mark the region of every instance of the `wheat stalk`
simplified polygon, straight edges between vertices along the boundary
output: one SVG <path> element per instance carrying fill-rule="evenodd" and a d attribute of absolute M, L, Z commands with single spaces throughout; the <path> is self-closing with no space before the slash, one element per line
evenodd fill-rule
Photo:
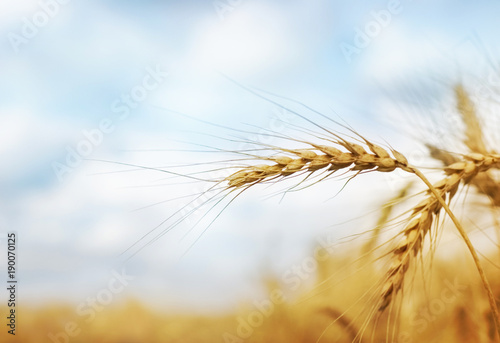
<path fill-rule="evenodd" d="M 405 238 L 392 252 L 393 262 L 388 272 L 386 281 L 382 293 L 379 311 L 385 310 L 393 298 L 402 288 L 405 275 L 410 265 L 411 259 L 411 254 L 416 255 L 422 251 L 422 242 L 432 226 L 435 217 L 444 209 L 457 227 L 472 255 L 484 286 L 487 292 L 497 328 L 500 328 L 500 320 L 491 288 L 486 278 L 477 254 L 464 229 L 447 204 L 457 192 L 460 184 L 468 185 L 478 174 L 500 166 L 500 155 L 472 153 L 465 156 L 464 161 L 454 163 L 444 169 L 447 176 L 433 186 L 418 169 L 409 165 L 407 159 L 399 152 L 391 150 L 393 157 L 384 149 L 363 138 L 370 152 L 362 146 L 343 139 L 334 143 L 345 148 L 348 152 L 343 152 L 335 147 L 319 145 L 308 143 L 313 148 L 307 149 L 294 149 L 274 148 L 280 152 L 294 155 L 299 158 L 293 158 L 286 156 L 262 157 L 256 156 L 261 160 L 275 162 L 270 165 L 261 165 L 244 167 L 224 179 L 227 183 L 227 189 L 237 189 L 280 178 L 285 178 L 301 172 L 308 172 L 312 173 L 324 169 L 333 172 L 350 167 L 350 171 L 362 172 L 371 170 L 383 172 L 391 172 L 398 168 L 414 174 L 424 181 L 428 187 L 428 197 L 414 207 L 409 222 L 403 230 Z"/>
<path fill-rule="evenodd" d="M 448 176 L 430 187 L 427 192 L 428 196 L 417 205 L 413 209 L 409 222 L 404 229 L 404 239 L 392 250 L 393 262 L 388 272 L 386 282 L 383 289 L 381 303 L 378 310 L 382 311 L 389 305 L 394 295 L 402 288 L 405 274 L 409 267 L 411 258 L 421 252 L 422 248 L 422 242 L 432 226 L 434 219 L 440 212 L 444 206 L 440 200 L 447 200 L 449 203 L 456 193 L 461 183 L 465 185 L 469 184 L 478 173 L 486 171 L 494 167 L 498 168 L 500 164 L 500 155 L 491 155 L 471 154 L 466 156 L 467 161 L 457 162 L 445 168 L 445 172 Z"/>
<path fill-rule="evenodd" d="M 363 343 L 363 338 L 359 336 L 358 330 L 355 326 L 352 320 L 349 319 L 345 314 L 338 310 L 332 307 L 322 308 L 322 312 L 335 319 L 334 323 L 336 323 L 345 330 L 345 331 L 351 338 L 352 342 L 356 341 L 360 343 Z"/>

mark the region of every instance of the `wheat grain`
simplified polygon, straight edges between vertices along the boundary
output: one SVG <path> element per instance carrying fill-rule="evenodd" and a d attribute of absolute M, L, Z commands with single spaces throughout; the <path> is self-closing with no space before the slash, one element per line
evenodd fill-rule
<path fill-rule="evenodd" d="M 241 169 L 226 178 L 228 188 L 239 188 L 245 186 L 249 186 L 278 177 L 285 177 L 302 172 L 314 172 L 322 169 L 333 172 L 350 167 L 350 171 L 364 171 L 373 170 L 381 172 L 391 172 L 398 168 L 408 171 L 408 161 L 402 154 L 392 149 L 393 158 L 385 149 L 367 141 L 367 145 L 371 153 L 367 152 L 363 146 L 343 140 L 336 143 L 345 148 L 348 152 L 343 151 L 331 146 L 318 145 L 309 143 L 312 147 L 311 149 L 296 149 L 296 150 L 277 148 L 280 152 L 294 155 L 299 158 L 292 158 L 287 156 L 265 157 L 256 156 L 259 160 L 275 162 L 271 165 L 263 165 L 249 166 Z"/>
<path fill-rule="evenodd" d="M 500 183 L 496 181 L 494 176 L 489 172 L 491 171 L 487 171 L 476 176 L 471 183 L 478 191 L 486 195 L 490 198 L 493 205 L 500 208 Z M 450 165 L 459 161 L 458 157 L 457 157 L 450 153 L 436 147 L 436 146 L 429 144 L 426 145 L 430 152 L 431 157 L 441 162 L 445 165 Z"/>

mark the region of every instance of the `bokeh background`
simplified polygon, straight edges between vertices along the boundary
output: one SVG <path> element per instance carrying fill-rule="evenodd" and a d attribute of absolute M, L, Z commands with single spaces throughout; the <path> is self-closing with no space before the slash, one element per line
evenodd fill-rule
<path fill-rule="evenodd" d="M 135 278 L 113 301 L 133 297 L 160 311 L 208 313 L 231 311 L 241 299 L 259 298 L 262 274 L 281 274 L 306 256 L 321 236 L 336 239 L 371 228 L 374 210 L 381 204 L 380 193 L 388 198 L 401 180 L 389 177 L 374 185 L 369 177 L 332 199 L 342 185 L 332 183 L 331 190 L 319 187 L 283 198 L 272 196 L 277 189 L 249 194 L 228 207 L 207 231 L 208 220 L 192 229 L 197 220 L 187 220 L 130 259 L 120 254 L 186 203 L 181 196 L 203 192 L 203 183 L 165 173 L 117 164 L 124 163 L 188 173 L 201 167 L 178 168 L 174 166 L 227 159 L 229 154 L 212 150 L 212 146 L 234 151 L 243 145 L 222 139 L 238 137 L 267 143 L 263 129 L 289 133 L 287 125 L 307 125 L 302 119 L 240 87 L 252 86 L 302 102 L 330 116 L 339 116 L 362 133 L 379 141 L 389 137 L 391 144 L 417 160 L 424 153 L 409 137 L 420 133 L 397 130 L 399 125 L 412 114 L 393 103 L 409 104 L 413 89 L 423 96 L 412 105 L 417 110 L 440 110 L 436 103 L 446 104 L 450 95 L 438 86 L 465 78 L 472 80 L 478 95 L 483 89 L 476 76 L 489 74 L 497 56 L 499 1 L 491 1 L 261 1 L 51 1 L 3 0 L 0 4 L 0 208 L 1 251 L 6 252 L 6 232 L 18 232 L 18 249 L 20 302 L 40 306 L 57 303 L 80 304 L 106 286 L 114 270 L 125 270 Z M 63 170 L 70 152 L 79 148 L 89 152 L 72 167 Z M 105 120 L 114 130 L 95 136 L 98 143 L 91 143 L 85 132 L 95 133 Z M 150 74 L 149 89 L 139 88 Z M 373 186 L 369 194 L 363 193 L 368 182 Z M 486 87 L 499 87 L 493 78 Z M 446 115 L 432 119 L 446 122 Z M 0 292 L 3 303 L 8 294 Z M 7 259 L 1 258 L 2 271 Z M 328 124 L 317 116 L 312 119 Z"/>

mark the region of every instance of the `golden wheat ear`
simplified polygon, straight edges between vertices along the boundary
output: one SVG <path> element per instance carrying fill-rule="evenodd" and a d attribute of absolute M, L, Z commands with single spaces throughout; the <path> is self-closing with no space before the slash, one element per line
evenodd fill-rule
<path fill-rule="evenodd" d="M 500 207 L 500 184 L 490 170 L 479 174 L 475 176 L 471 183 L 477 190 L 479 192 L 487 196 L 490 198 L 492 205 L 496 207 Z M 458 157 L 453 154 L 438 148 L 431 144 L 425 144 L 429 150 L 431 157 L 440 162 L 446 167 L 451 165 L 460 161 Z"/>
<path fill-rule="evenodd" d="M 392 250 L 393 261 L 385 282 L 381 296 L 379 311 L 383 311 L 390 305 L 393 298 L 403 287 L 406 273 L 413 258 L 422 252 L 422 242 L 432 226 L 434 219 L 443 208 L 458 229 L 472 256 L 484 287 L 487 293 L 497 330 L 500 331 L 500 319 L 494 295 L 476 251 L 461 224 L 449 207 L 445 199 L 449 202 L 457 192 L 460 184 L 467 185 L 480 173 L 485 172 L 491 169 L 500 167 L 500 155 L 485 155 L 473 153 L 466 156 L 464 161 L 455 163 L 445 168 L 445 172 L 448 176 L 440 181 L 433 185 L 428 180 L 417 168 L 409 167 L 428 187 L 428 197 L 414 208 L 408 225 L 404 229 L 405 238 Z"/>
<path fill-rule="evenodd" d="M 467 147 L 473 152 L 484 154 L 488 154 L 484 140 L 482 127 L 474 105 L 467 92 L 463 86 L 459 84 L 455 88 L 456 106 L 458 111 L 465 126 L 465 137 L 464 142 Z"/>
<path fill-rule="evenodd" d="M 344 147 L 344 151 L 332 146 L 317 145 L 313 143 L 307 143 L 313 148 L 307 149 L 294 149 L 276 148 L 277 152 L 293 156 L 260 157 L 261 160 L 267 162 L 271 161 L 274 164 L 267 164 L 245 167 L 230 175 L 225 179 L 228 189 L 250 186 L 278 178 L 285 178 L 298 173 L 305 172 L 315 172 L 321 170 L 328 171 L 332 173 L 350 167 L 349 171 L 354 171 L 359 172 L 372 170 L 382 172 L 391 172 L 398 168 L 408 171 L 408 162 L 404 156 L 396 151 L 392 151 L 393 157 L 384 149 L 373 144 L 368 145 L 370 152 L 367 152 L 363 146 L 341 139 L 343 140 L 337 141 L 339 148 Z"/>

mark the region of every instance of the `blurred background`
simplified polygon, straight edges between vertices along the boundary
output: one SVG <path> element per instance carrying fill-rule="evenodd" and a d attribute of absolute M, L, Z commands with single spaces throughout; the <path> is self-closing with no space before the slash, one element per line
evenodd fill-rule
<path fill-rule="evenodd" d="M 3 0 L 0 4 L 0 176 L 0 250 L 6 252 L 6 232 L 18 232 L 19 303 L 41 307 L 62 303 L 69 308 L 66 320 L 82 320 L 89 298 L 101 297 L 98 315 L 105 316 L 107 306 L 131 298 L 154 310 L 171 313 L 227 313 L 237 308 L 241 300 L 259 299 L 266 291 L 262 284 L 263 275 L 284 275 L 308 256 L 319 241 L 338 245 L 342 237 L 370 229 L 378 209 L 405 180 L 405 175 L 374 177 L 369 175 L 333 198 L 346 181 L 330 183 L 331 188 L 317 187 L 282 198 L 274 195 L 278 188 L 248 192 L 222 211 L 220 207 L 203 218 L 210 206 L 190 213 L 185 196 L 203 192 L 207 184 L 160 171 L 134 167 L 162 168 L 180 174 L 211 169 L 209 162 L 235 157 L 214 149 L 241 150 L 247 145 L 230 139 L 250 140 L 273 145 L 267 130 L 287 134 L 292 126 L 311 125 L 276 104 L 257 96 L 241 86 L 255 87 L 306 104 L 335 119 L 342 118 L 362 134 L 384 144 L 384 139 L 419 163 L 425 150 L 410 139 L 422 133 L 398 130 L 414 113 L 408 108 L 437 114 L 429 120 L 446 123 L 449 117 L 440 110 L 450 101 L 447 85 L 467 77 L 478 96 L 500 84 L 492 77 L 486 87 L 478 80 L 494 70 L 497 54 L 499 1 L 303 1 L 222 0 L 218 1 L 122 1 Z M 150 245 L 126 251 L 136 242 L 146 243 L 169 226 L 168 222 L 140 242 L 140 238 L 177 212 L 186 219 Z M 289 100 L 273 98 L 325 125 L 331 123 Z M 104 292 L 117 277 L 116 273 L 129 275 L 117 292 Z M 220 178 L 220 170 L 203 177 Z M 210 226 L 218 210 L 223 213 Z M 8 293 L 1 291 L 3 306 Z M 5 271 L 6 259 L 1 258 L 0 264 Z"/>

